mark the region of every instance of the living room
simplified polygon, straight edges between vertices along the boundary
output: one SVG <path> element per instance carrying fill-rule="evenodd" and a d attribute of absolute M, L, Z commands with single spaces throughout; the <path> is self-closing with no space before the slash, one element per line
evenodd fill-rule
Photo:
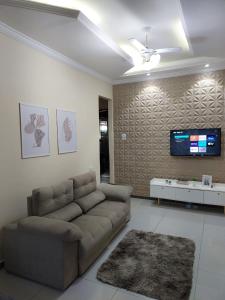
<path fill-rule="evenodd" d="M 224 124 L 225 66 L 224 19 L 225 3 L 221 0 L 171 0 L 112 1 L 90 0 L 79 1 L 73 0 L 46 1 L 2 0 L 0 4 L 0 54 L 1 142 L 0 277 L 0 299 L 23 300 L 41 300 L 98 299 L 111 300 L 166 299 L 215 300 L 225 299 L 225 219 Z M 108 118 L 104 130 L 108 131 L 109 184 L 100 183 L 100 145 L 99 108 L 100 98 L 108 102 Z"/>

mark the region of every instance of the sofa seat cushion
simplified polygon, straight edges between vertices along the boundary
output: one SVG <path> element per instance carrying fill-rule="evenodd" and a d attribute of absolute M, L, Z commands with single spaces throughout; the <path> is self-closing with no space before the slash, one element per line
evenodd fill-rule
<path fill-rule="evenodd" d="M 88 212 L 87 214 L 92 216 L 96 216 L 107 217 L 111 222 L 113 227 L 116 227 L 124 221 L 129 213 L 129 208 L 128 204 L 121 202 L 107 200 L 99 204 Z"/>
<path fill-rule="evenodd" d="M 76 202 L 82 209 L 85 213 L 90 210 L 90 209 L 94 207 L 99 203 L 105 200 L 105 196 L 102 191 L 98 190 L 97 190 L 93 192 L 76 200 Z"/>
<path fill-rule="evenodd" d="M 49 218 L 62 220 L 66 221 L 70 221 L 82 215 L 82 211 L 78 204 L 74 203 L 71 203 L 62 208 L 55 211 L 49 214 L 45 215 L 45 217 Z"/>
<path fill-rule="evenodd" d="M 73 202 L 73 186 L 72 182 L 69 180 L 57 185 L 39 188 L 32 191 L 32 214 L 35 215 L 39 216 L 43 216 L 61 208 L 72 202 Z"/>
<path fill-rule="evenodd" d="M 80 274 L 84 272 L 95 259 L 104 248 L 112 232 L 112 225 L 109 219 L 104 217 L 95 216 L 87 215 L 83 215 L 70 222 L 78 226 L 81 230 L 83 236 L 79 243 L 79 266 Z"/>

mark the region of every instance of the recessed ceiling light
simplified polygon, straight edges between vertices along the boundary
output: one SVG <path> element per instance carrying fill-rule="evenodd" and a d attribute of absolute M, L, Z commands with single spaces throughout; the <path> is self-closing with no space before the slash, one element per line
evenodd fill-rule
<path fill-rule="evenodd" d="M 211 65 L 207 64 L 204 64 L 206 65 L 203 67 L 207 68 Z"/>
<path fill-rule="evenodd" d="M 145 75 L 149 76 L 152 74 L 148 73 Z"/>

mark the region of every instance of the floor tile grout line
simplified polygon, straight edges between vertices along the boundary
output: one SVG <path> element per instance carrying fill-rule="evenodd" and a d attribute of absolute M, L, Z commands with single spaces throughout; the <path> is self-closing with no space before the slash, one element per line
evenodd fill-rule
<path fill-rule="evenodd" d="M 153 230 L 154 234 L 155 233 L 157 229 L 159 226 L 159 225 L 165 217 L 165 215 L 161 216 L 161 217 L 159 221 Z"/>
<path fill-rule="evenodd" d="M 117 288 L 112 296 L 111 300 L 113 300 L 114 296 L 116 296 L 116 295 L 119 290 L 119 288 Z"/>
<path fill-rule="evenodd" d="M 103 284 L 104 286 L 112 289 L 115 290 L 110 300 L 112 300 L 114 296 L 115 296 L 119 289 L 120 288 L 118 288 L 114 286 L 112 286 L 103 282 L 99 282 L 96 280 L 84 278 L 83 280 L 90 281 L 88 282 L 96 283 L 96 284 L 101 286 Z"/>
<path fill-rule="evenodd" d="M 197 267 L 196 268 L 197 270 L 196 279 L 194 291 L 194 298 L 195 300 L 195 296 L 197 287 L 198 278 L 199 268 L 201 253 L 202 249 L 203 237 L 205 229 L 205 221 L 204 221 L 205 219 L 203 215 L 203 226 L 201 238 L 200 243 L 199 255 L 197 263 Z"/>

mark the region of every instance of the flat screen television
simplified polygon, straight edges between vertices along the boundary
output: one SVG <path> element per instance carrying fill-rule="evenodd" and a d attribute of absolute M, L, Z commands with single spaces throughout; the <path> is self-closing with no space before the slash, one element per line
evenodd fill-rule
<path fill-rule="evenodd" d="M 170 154 L 173 156 L 202 156 L 200 157 L 207 156 L 220 156 L 221 152 L 221 128 L 210 128 L 206 129 L 196 129 L 174 130 L 170 130 Z"/>

